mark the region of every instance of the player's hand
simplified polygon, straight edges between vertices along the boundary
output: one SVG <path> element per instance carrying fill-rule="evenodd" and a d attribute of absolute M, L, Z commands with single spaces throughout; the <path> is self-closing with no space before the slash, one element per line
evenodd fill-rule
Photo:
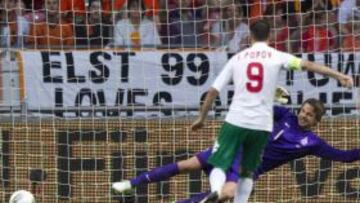
<path fill-rule="evenodd" d="M 204 119 L 200 118 L 196 119 L 192 124 L 191 127 L 190 127 L 192 131 L 195 131 L 203 127 L 204 123 Z"/>
<path fill-rule="evenodd" d="M 349 88 L 353 87 L 353 81 L 352 77 L 345 75 L 341 77 L 340 76 L 339 82 L 340 82 L 342 86 Z"/>
<path fill-rule="evenodd" d="M 290 94 L 289 93 L 286 89 L 280 86 L 277 86 L 275 93 L 275 96 L 274 101 L 279 103 L 282 104 L 287 104 L 289 99 Z"/>

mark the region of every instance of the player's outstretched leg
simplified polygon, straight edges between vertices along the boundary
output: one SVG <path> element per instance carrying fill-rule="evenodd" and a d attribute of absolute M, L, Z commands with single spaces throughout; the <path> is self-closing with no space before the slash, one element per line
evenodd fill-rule
<path fill-rule="evenodd" d="M 210 203 L 217 202 L 217 200 L 219 200 L 220 193 L 224 184 L 225 184 L 226 179 L 226 175 L 224 171 L 222 169 L 218 168 L 214 168 L 210 173 L 209 178 L 211 189 L 212 192 L 208 195 L 202 200 L 201 199 L 200 203 Z"/>
<path fill-rule="evenodd" d="M 251 171 L 245 170 L 240 174 L 240 178 L 238 181 L 235 194 L 234 202 L 239 203 L 244 203 L 248 202 L 249 197 L 250 197 L 253 186 L 253 179 L 251 178 L 253 173 Z"/>
<path fill-rule="evenodd" d="M 147 172 L 145 172 L 134 178 L 130 180 L 125 180 L 120 182 L 116 182 L 112 184 L 112 188 L 117 192 L 121 193 L 128 190 L 133 189 L 131 188 L 136 187 L 141 184 L 146 184 L 154 182 L 158 182 L 166 180 L 178 174 L 179 174 L 179 169 L 177 164 L 176 163 L 172 163 L 161 167 L 159 167 Z"/>

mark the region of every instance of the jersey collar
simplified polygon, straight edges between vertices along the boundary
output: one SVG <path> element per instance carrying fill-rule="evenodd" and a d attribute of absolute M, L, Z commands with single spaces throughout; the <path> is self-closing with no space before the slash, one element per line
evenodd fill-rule
<path fill-rule="evenodd" d="M 265 42 L 255 42 L 255 44 L 254 42 L 252 46 L 267 46 L 269 45 Z"/>

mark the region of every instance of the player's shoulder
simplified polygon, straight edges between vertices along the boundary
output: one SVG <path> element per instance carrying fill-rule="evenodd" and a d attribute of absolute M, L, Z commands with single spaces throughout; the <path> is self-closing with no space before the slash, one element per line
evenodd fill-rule
<path fill-rule="evenodd" d="M 262 44 L 262 46 L 258 46 L 253 48 L 257 50 L 260 49 L 262 51 L 271 52 L 271 54 L 273 57 L 277 57 L 280 58 L 284 56 L 284 55 L 288 55 L 288 53 L 284 52 L 274 48 L 267 44 Z"/>
<path fill-rule="evenodd" d="M 243 58 L 245 52 L 243 52 L 247 49 L 245 49 L 241 51 L 236 53 L 232 56 L 230 58 L 228 61 L 228 63 L 233 63 L 238 61 L 244 58 L 244 56 Z"/>
<path fill-rule="evenodd" d="M 310 144 L 316 146 L 314 145 L 318 145 L 322 143 L 323 143 L 323 141 L 314 131 L 310 130 L 306 131 L 305 130 L 304 134 L 308 139 Z"/>

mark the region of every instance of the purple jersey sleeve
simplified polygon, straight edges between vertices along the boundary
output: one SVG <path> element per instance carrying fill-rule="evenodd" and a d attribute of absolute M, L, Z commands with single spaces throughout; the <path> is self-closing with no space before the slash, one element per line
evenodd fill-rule
<path fill-rule="evenodd" d="M 328 144 L 324 141 L 319 138 L 318 137 L 319 140 L 318 145 L 313 148 L 312 153 L 315 156 L 335 161 L 344 162 L 351 162 L 355 161 L 360 160 L 360 149 L 346 150 L 340 150 L 333 147 Z"/>
<path fill-rule="evenodd" d="M 282 118 L 289 113 L 290 113 L 289 109 L 284 107 L 278 106 L 274 106 L 273 110 L 274 114 L 273 112 L 274 116 L 274 120 L 275 122 L 281 120 L 281 118 Z"/>
<path fill-rule="evenodd" d="M 262 163 L 259 168 L 255 171 L 254 176 L 255 180 L 261 175 L 282 165 L 292 160 L 304 157 L 308 155 L 312 155 L 326 159 L 343 162 L 352 162 L 360 159 L 360 149 L 348 150 L 340 150 L 331 146 L 311 131 L 304 131 L 298 124 L 297 117 L 286 108 L 282 107 L 274 107 L 274 112 L 275 120 L 273 132 L 272 132 L 267 145 L 264 151 Z M 227 172 L 227 181 L 237 182 L 239 175 L 240 161 L 242 156 L 241 149 L 240 149 L 237 156 L 233 162 L 231 167 Z M 201 152 L 196 155 L 200 162 L 205 173 L 209 174 L 213 167 L 207 163 L 207 160 L 211 154 L 211 147 Z"/>

